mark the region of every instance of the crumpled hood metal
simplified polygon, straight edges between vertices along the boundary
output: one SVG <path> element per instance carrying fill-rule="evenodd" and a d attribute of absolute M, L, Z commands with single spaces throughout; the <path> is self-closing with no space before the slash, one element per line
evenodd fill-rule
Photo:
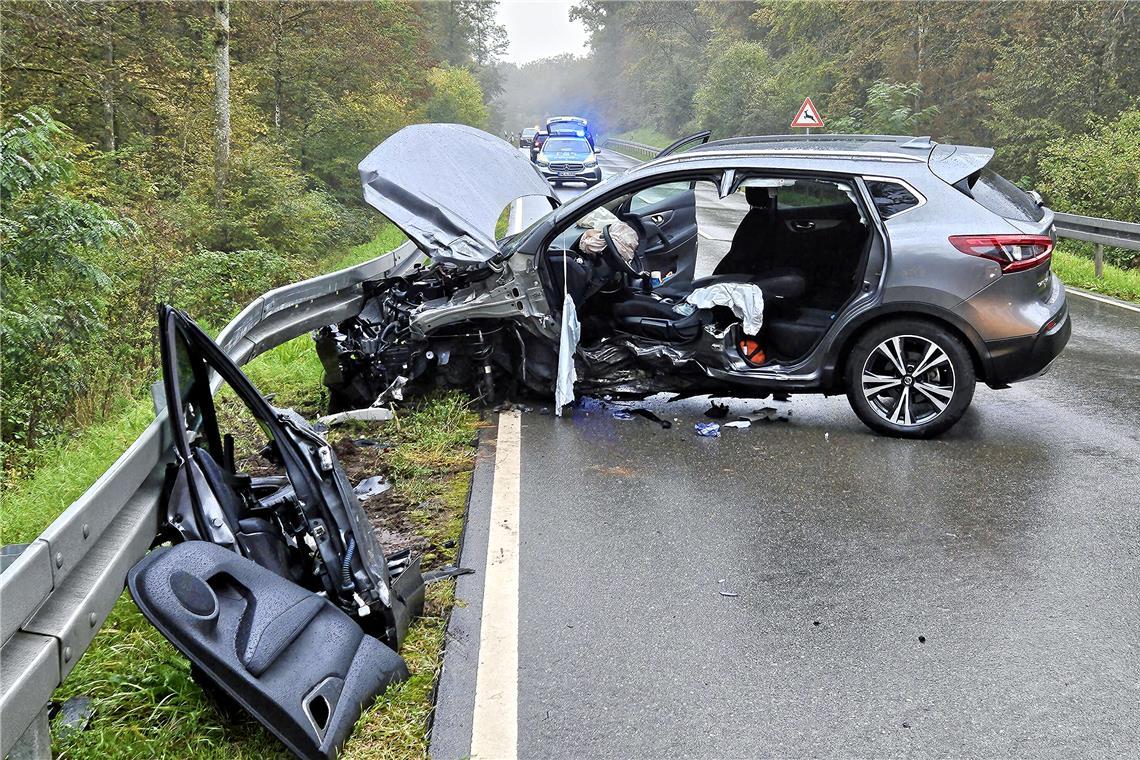
<path fill-rule="evenodd" d="M 495 226 L 505 206 L 519 197 L 535 195 L 556 199 L 552 189 L 523 153 L 499 138 L 475 128 L 456 124 L 419 124 L 402 129 L 375 148 L 359 165 L 365 201 L 386 216 L 434 260 L 468 266 L 484 263 L 500 252 L 495 242 Z"/>

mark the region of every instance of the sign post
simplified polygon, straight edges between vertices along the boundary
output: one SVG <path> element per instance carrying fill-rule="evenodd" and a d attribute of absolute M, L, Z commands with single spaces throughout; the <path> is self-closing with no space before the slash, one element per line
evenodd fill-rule
<path fill-rule="evenodd" d="M 808 96 L 799 109 L 790 126 L 793 128 L 807 128 L 806 134 L 810 134 L 811 128 L 824 128 L 824 122 L 818 110 L 814 105 Z"/>

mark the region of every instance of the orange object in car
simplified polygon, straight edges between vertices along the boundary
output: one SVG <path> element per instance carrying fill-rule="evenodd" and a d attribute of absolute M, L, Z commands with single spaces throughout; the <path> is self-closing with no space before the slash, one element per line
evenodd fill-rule
<path fill-rule="evenodd" d="M 747 362 L 753 366 L 760 366 L 766 362 L 766 355 L 762 347 L 756 340 L 749 338 L 743 338 L 738 343 L 738 349 Z"/>

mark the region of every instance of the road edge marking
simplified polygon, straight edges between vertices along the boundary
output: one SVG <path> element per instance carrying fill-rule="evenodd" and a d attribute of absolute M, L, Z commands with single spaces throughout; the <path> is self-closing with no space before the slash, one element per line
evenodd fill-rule
<path fill-rule="evenodd" d="M 480 638 L 471 742 L 471 757 L 487 760 L 509 760 L 517 756 L 518 710 L 518 603 L 519 581 L 519 521 L 521 454 L 521 414 L 513 409 L 499 414 L 481 617 Z"/>
<path fill-rule="evenodd" d="M 1119 307 L 1128 310 L 1140 313 L 1140 307 L 1117 300 L 1096 294 L 1071 286 L 1066 286 L 1066 292 L 1099 302 Z"/>

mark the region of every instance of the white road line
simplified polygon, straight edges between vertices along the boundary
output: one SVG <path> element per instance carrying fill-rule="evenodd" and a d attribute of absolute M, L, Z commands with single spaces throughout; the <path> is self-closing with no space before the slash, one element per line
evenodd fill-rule
<path fill-rule="evenodd" d="M 1092 300 L 1140 313 L 1140 307 L 1128 304 L 1112 299 L 1100 296 L 1086 291 L 1080 290 L 1067 286 L 1065 292 Z"/>
<path fill-rule="evenodd" d="M 507 411 L 499 415 L 487 556 L 485 568 L 479 655 L 471 743 L 471 757 L 483 760 L 509 760 L 517 756 L 518 704 L 518 630 L 520 455 L 521 419 L 519 411 Z"/>

